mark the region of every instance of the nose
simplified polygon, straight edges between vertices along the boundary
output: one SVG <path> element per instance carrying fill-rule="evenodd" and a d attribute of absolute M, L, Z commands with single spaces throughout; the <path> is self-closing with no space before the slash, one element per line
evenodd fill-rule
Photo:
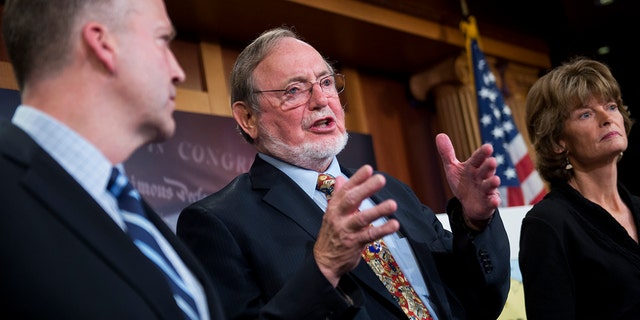
<path fill-rule="evenodd" d="M 597 114 L 598 117 L 600 121 L 600 125 L 603 126 L 607 126 L 611 124 L 612 120 L 613 113 L 609 110 L 608 111 L 606 106 L 602 109 L 598 109 Z"/>
<path fill-rule="evenodd" d="M 170 69 L 172 73 L 172 82 L 175 84 L 184 82 L 186 79 L 186 75 L 184 71 L 177 60 L 172 51 L 170 54 Z"/>
<path fill-rule="evenodd" d="M 328 105 L 328 99 L 327 94 L 325 94 L 322 88 L 318 82 L 312 84 L 312 86 L 309 91 L 310 98 L 310 102 L 309 104 L 310 108 L 323 107 Z M 317 90 L 316 88 L 317 85 Z"/>

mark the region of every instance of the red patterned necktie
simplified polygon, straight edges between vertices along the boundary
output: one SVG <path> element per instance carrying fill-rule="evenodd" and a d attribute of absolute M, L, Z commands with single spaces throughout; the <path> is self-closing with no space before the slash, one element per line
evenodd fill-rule
<path fill-rule="evenodd" d="M 362 257 L 376 274 L 408 317 L 410 320 L 429 320 L 433 319 L 426 307 L 403 274 L 394 258 L 384 242 L 381 239 L 368 244 L 362 253 Z M 329 174 L 321 173 L 318 177 L 316 189 L 324 193 L 328 201 L 330 200 L 334 189 L 335 178 Z"/>

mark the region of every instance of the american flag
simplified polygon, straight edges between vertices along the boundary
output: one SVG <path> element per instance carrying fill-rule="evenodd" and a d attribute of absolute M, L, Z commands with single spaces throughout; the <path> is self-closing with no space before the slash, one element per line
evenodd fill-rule
<path fill-rule="evenodd" d="M 469 42 L 475 88 L 478 105 L 478 112 L 481 135 L 483 143 L 490 143 L 494 149 L 494 154 L 498 163 L 497 174 L 501 180 L 500 192 L 503 206 L 512 206 L 531 205 L 542 199 L 546 192 L 544 184 L 536 170 L 527 149 L 525 141 L 514 123 L 510 107 L 506 105 L 483 53 L 480 49 L 476 38 L 472 38 Z"/>

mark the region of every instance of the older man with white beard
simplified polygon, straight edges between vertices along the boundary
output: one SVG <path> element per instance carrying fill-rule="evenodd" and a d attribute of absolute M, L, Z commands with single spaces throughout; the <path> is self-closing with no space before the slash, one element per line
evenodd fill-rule
<path fill-rule="evenodd" d="M 344 111 L 339 95 L 344 89 L 345 77 L 334 70 L 319 52 L 288 29 L 278 28 L 265 32 L 240 53 L 231 74 L 231 97 L 233 114 L 241 135 L 259 151 L 250 171 L 239 176 L 221 190 L 185 208 L 179 217 L 177 232 L 204 264 L 221 293 L 226 313 L 230 318 L 325 319 L 495 319 L 500 314 L 509 290 L 509 246 L 507 236 L 498 213 L 500 179 L 495 175 L 496 163 L 491 145 L 483 145 L 465 162 L 458 161 L 449 138 L 442 133 L 435 138 L 450 185 L 456 197 L 447 206 L 453 232 L 445 230 L 429 207 L 425 206 L 405 184 L 366 165 L 355 171 L 341 167 L 336 157 L 348 141 Z M 317 187 L 319 173 L 324 185 Z"/>

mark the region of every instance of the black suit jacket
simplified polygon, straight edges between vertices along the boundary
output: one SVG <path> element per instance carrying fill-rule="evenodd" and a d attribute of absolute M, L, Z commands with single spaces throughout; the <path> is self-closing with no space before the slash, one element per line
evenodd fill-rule
<path fill-rule="evenodd" d="M 84 189 L 55 161 L 23 131 L 7 121 L 0 124 L 0 233 L 0 318 L 27 319 L 182 319 L 181 312 L 174 302 L 170 288 L 161 271 L 139 251 L 130 239 Z M 223 319 L 219 299 L 204 271 L 195 258 L 155 213 L 148 217 L 169 242 L 202 284 L 208 298 L 212 319 Z M 147 212 L 152 213 L 152 209 L 147 206 Z"/>
<path fill-rule="evenodd" d="M 527 318 L 528 320 L 640 319 L 640 245 L 635 241 L 612 215 L 599 205 L 585 198 L 575 189 L 565 182 L 555 182 L 544 199 L 533 206 L 523 219 L 520 232 L 519 264 L 522 275 Z M 631 194 L 622 184 L 618 183 L 618 190 L 622 199 L 631 211 L 637 230 L 640 230 L 640 198 Z"/>
<path fill-rule="evenodd" d="M 337 291 L 321 274 L 313 258 L 312 249 L 321 225 L 323 211 L 289 177 L 257 156 L 248 174 L 240 175 L 223 189 L 185 208 L 178 219 L 177 233 L 191 248 L 204 264 L 221 294 L 227 315 L 232 318 L 331 319 L 353 318 L 360 319 L 401 319 L 406 317 L 382 284 L 363 260 L 353 271 L 342 277 Z M 431 209 L 422 205 L 408 186 L 387 175 L 387 185 L 372 198 L 377 203 L 389 198 L 397 200 L 398 209 L 393 218 L 398 219 L 401 225 L 400 231 L 410 243 L 441 319 L 494 319 L 499 315 L 507 296 L 509 285 L 509 251 L 507 235 L 497 212 L 485 231 L 472 239 L 456 220 L 453 225 L 455 237 L 444 229 Z M 349 176 L 353 172 L 342 170 Z"/>

